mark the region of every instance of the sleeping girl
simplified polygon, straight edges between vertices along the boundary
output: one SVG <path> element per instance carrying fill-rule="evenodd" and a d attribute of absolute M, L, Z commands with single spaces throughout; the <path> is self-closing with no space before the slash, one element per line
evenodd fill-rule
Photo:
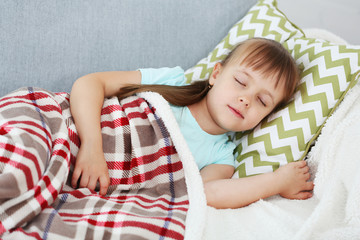
<path fill-rule="evenodd" d="M 101 195 L 106 195 L 110 182 L 108 168 L 104 156 L 100 123 L 101 109 L 105 98 L 116 96 L 121 99 L 139 92 L 151 91 L 159 93 L 168 102 L 199 169 L 204 185 L 207 204 L 216 208 L 237 208 L 242 207 L 261 199 L 277 194 L 290 199 L 306 199 L 312 197 L 313 182 L 309 181 L 309 168 L 304 160 L 295 162 L 282 166 L 274 172 L 238 179 L 233 179 L 235 160 L 233 154 L 235 146 L 228 138 L 227 133 L 248 130 L 253 128 L 272 112 L 287 103 L 292 96 L 299 79 L 297 67 L 292 57 L 280 43 L 266 39 L 254 38 L 245 41 L 238 45 L 223 61 L 216 64 L 208 80 L 204 81 L 197 81 L 187 85 L 183 70 L 179 68 L 142 69 L 133 71 L 98 72 L 81 77 L 74 83 L 70 97 L 70 107 L 81 142 L 72 178 L 72 187 L 85 187 L 94 190 L 99 182 Z"/>

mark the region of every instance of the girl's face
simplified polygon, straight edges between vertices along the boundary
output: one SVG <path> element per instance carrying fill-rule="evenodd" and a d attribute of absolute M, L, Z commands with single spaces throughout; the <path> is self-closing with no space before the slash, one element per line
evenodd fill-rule
<path fill-rule="evenodd" d="M 274 109 L 283 97 L 283 86 L 280 85 L 275 88 L 276 79 L 263 78 L 262 74 L 247 67 L 240 66 L 236 61 L 232 61 L 223 66 L 220 63 L 216 64 L 209 80 L 210 84 L 213 86 L 206 96 L 206 101 L 208 112 L 218 129 L 217 133 L 232 131 L 245 131 L 253 128 Z"/>

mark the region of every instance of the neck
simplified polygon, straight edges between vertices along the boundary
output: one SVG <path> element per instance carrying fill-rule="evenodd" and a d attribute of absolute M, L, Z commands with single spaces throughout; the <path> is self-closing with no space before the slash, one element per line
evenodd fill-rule
<path fill-rule="evenodd" d="M 219 127 L 213 119 L 208 110 L 207 105 L 207 98 L 205 97 L 200 101 L 198 102 L 188 106 L 189 109 L 192 115 L 195 119 L 203 131 L 204 131 L 212 135 L 218 135 L 226 133 L 227 131 Z"/>

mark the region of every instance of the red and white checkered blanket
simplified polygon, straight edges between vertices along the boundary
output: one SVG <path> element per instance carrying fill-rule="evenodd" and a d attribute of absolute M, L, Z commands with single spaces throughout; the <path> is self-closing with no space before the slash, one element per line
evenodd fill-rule
<path fill-rule="evenodd" d="M 124 99 L 120 103 L 116 98 L 106 99 L 102 110 L 101 121 L 104 151 L 110 175 L 111 185 L 106 196 L 101 196 L 85 188 L 73 189 L 70 184 L 73 167 L 80 144 L 69 106 L 69 95 L 65 93 L 53 93 L 42 89 L 22 88 L 0 99 L 0 235 L 2 239 L 185 239 L 197 239 L 201 237 L 205 216 L 206 203 L 199 174 L 192 157 L 179 131 L 168 104 L 158 95 L 153 93 L 143 93 L 142 97 L 135 96 Z"/>

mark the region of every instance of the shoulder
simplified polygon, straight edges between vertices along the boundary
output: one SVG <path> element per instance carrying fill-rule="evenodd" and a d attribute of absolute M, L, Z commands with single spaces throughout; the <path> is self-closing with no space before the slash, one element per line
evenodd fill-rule
<path fill-rule="evenodd" d="M 186 83 L 185 75 L 184 74 L 184 70 L 180 67 L 176 67 L 172 68 L 153 68 L 139 69 L 141 73 L 141 84 L 152 84 L 169 85 L 178 86 L 185 85 Z"/>
<path fill-rule="evenodd" d="M 234 157 L 233 153 L 236 147 L 236 146 L 233 142 L 229 140 L 227 135 L 225 134 L 223 135 L 219 135 L 219 137 L 214 146 L 215 146 L 213 153 L 215 159 L 214 163 L 219 164 L 235 165 L 234 164 Z"/>

